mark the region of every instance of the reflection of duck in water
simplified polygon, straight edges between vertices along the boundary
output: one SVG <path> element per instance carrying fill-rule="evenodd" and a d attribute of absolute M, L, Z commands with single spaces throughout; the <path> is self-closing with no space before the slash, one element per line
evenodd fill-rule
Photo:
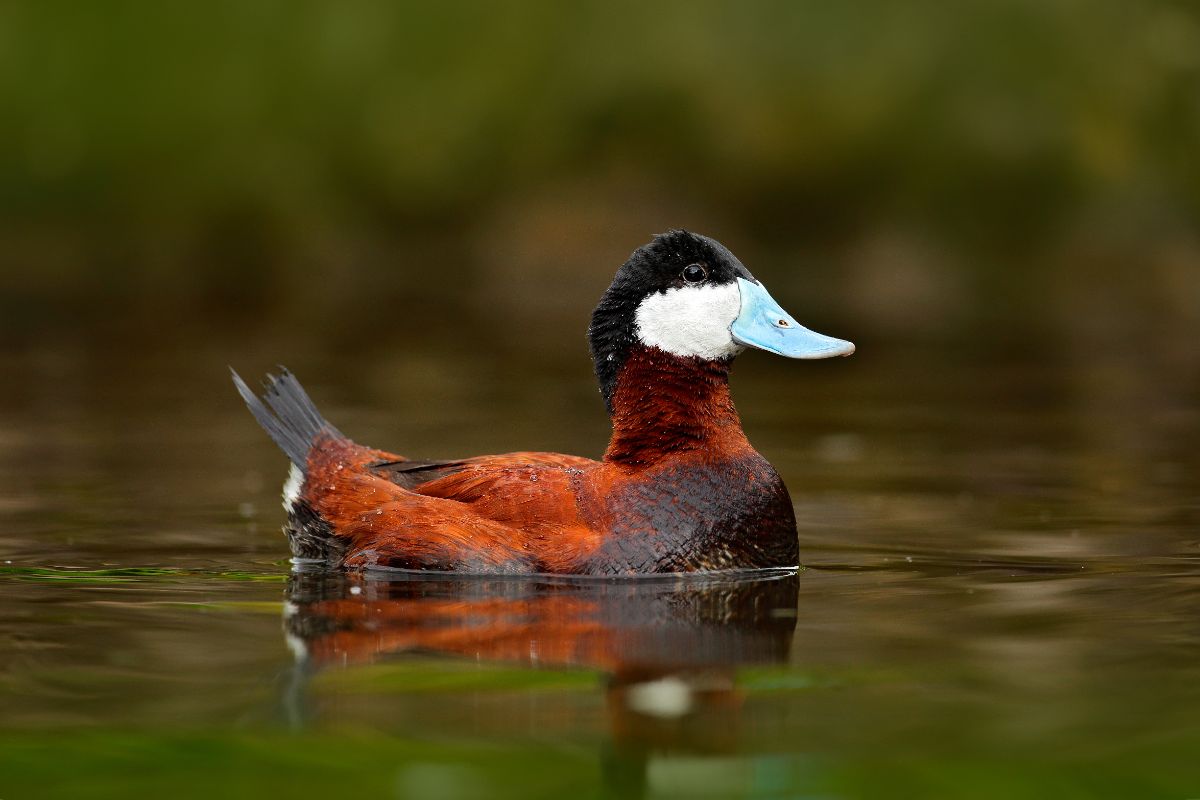
<path fill-rule="evenodd" d="M 733 680 L 738 667 L 786 662 L 795 625 L 798 582 L 794 573 L 745 577 L 654 579 L 608 582 L 567 579 L 471 579 L 429 575 L 401 581 L 378 581 L 338 575 L 299 573 L 290 579 L 286 632 L 304 673 L 431 653 L 543 668 L 581 667 L 605 672 L 608 728 L 605 762 L 609 783 L 641 782 L 648 755 L 663 750 L 704 753 L 729 753 L 736 749 L 741 698 Z"/>
<path fill-rule="evenodd" d="M 497 574 L 634 574 L 723 569 L 794 567 L 798 562 L 795 522 L 788 491 L 772 467 L 748 442 L 730 398 L 728 378 L 731 360 L 747 346 L 803 360 L 850 354 L 854 345 L 806 330 L 781 309 L 736 257 L 713 239 L 675 230 L 638 249 L 621 268 L 593 314 L 589 337 L 597 375 L 613 424 L 612 438 L 602 461 L 551 453 L 518 453 L 445 461 L 414 461 L 352 443 L 324 421 L 296 379 L 287 373 L 269 380 L 264 405 L 235 374 L 235 382 L 254 415 L 294 463 L 284 494 L 293 555 L 349 568 L 388 567 Z"/>
<path fill-rule="evenodd" d="M 477 579 L 424 574 L 397 581 L 360 580 L 327 574 L 293 573 L 289 590 L 288 634 L 312 665 L 366 663 L 386 654 L 417 650 L 466 655 L 495 661 L 562 666 L 583 666 L 607 671 L 672 670 L 783 660 L 794 625 L 797 589 L 795 573 L 781 572 L 739 577 L 688 577 L 607 582 L 564 579 Z"/>

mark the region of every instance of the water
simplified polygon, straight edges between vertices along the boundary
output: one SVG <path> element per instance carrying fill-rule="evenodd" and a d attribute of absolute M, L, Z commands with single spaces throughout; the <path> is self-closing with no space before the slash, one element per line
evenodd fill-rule
<path fill-rule="evenodd" d="M 367 350 L 263 335 L 225 336 L 208 331 L 153 341 L 125 338 L 49 340 L 10 348 L 0 362 L 7 383 L 0 408 L 0 797 L 603 797 L 1171 797 L 1200 797 L 1200 405 L 1195 363 L 1139 354 L 868 346 L 848 361 L 804 365 L 750 355 L 735 370 L 734 390 L 749 436 L 780 470 L 795 499 L 806 569 L 796 574 L 614 583 L 555 580 L 368 579 L 289 572 L 278 498 L 286 463 L 241 407 L 224 370 L 231 361 L 246 375 L 286 358 L 336 425 L 361 441 L 418 456 L 449 456 L 527 448 L 598 454 L 607 425 L 580 347 L 472 346 L 469 339 L 417 346 L 382 340 Z"/>

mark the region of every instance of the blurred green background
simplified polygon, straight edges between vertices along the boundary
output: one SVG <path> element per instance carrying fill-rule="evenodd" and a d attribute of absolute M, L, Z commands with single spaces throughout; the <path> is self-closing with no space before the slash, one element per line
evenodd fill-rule
<path fill-rule="evenodd" d="M 654 233 L 676 225 L 700 230 L 726 242 L 802 320 L 865 343 L 941 341 L 1029 349 L 1070 340 L 1072 350 L 1189 355 L 1200 332 L 1200 17 L 1195 3 L 1050 0 L 886 3 L 329 3 L 217 2 L 16 3 L 0 4 L 0 333 L 16 337 L 237 331 L 304 329 L 304 336 L 360 338 L 365 330 L 406 336 L 477 321 L 501 340 L 560 330 L 554 343 L 580 351 L 587 311 L 627 253 Z"/>
<path fill-rule="evenodd" d="M 583 338 L 592 306 L 631 250 L 668 227 L 689 227 L 725 242 L 803 324 L 858 344 L 855 357 L 801 365 L 756 354 L 740 360 L 733 388 L 750 437 L 792 488 L 804 563 L 792 651 L 775 672 L 740 669 L 744 728 L 699 715 L 648 764 L 662 796 L 997 797 L 1200 797 L 1194 757 L 1200 737 L 1200 571 L 1200 4 L 1151 0 L 559 3 L 0 0 L 0 669 L 0 797 L 262 796 L 267 785 L 314 797 L 364 786 L 371 796 L 476 797 L 482 784 L 500 796 L 594 797 L 612 744 L 660 727 L 619 729 L 606 714 L 603 671 L 512 673 L 444 655 L 334 674 L 303 734 L 284 733 L 275 715 L 294 661 L 279 631 L 287 553 L 278 498 L 286 461 L 247 413 L 226 377 L 231 363 L 251 381 L 278 361 L 293 367 L 328 418 L 355 440 L 422 458 L 539 448 L 599 456 L 609 433 Z M 727 736 L 738 758 L 707 752 L 707 732 Z"/>

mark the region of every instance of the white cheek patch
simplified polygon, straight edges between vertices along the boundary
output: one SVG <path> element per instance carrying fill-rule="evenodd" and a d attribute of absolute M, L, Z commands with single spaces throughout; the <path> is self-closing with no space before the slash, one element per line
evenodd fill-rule
<path fill-rule="evenodd" d="M 744 348 L 734 342 L 730 328 L 740 311 L 741 297 L 737 283 L 715 285 L 678 287 L 650 295 L 641 302 L 635 314 L 635 332 L 641 343 L 680 356 L 693 356 L 711 360 L 734 357 Z"/>

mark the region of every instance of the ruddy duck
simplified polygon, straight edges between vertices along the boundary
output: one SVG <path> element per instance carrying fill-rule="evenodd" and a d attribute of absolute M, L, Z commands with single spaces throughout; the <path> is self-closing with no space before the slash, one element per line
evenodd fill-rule
<path fill-rule="evenodd" d="M 729 394 L 730 362 L 747 346 L 801 360 L 853 354 L 854 344 L 807 330 L 786 313 L 733 254 L 714 239 L 677 229 L 656 237 L 626 261 L 596 307 L 588 334 L 595 369 L 614 430 L 602 460 L 544 452 L 521 452 L 451 460 L 419 461 L 355 444 L 324 420 L 297 380 L 288 372 L 269 377 L 260 400 L 234 372 L 234 382 L 256 419 L 293 462 L 284 491 L 285 527 L 294 557 L 348 569 L 397 568 L 484 574 L 531 574 L 628 575 L 797 566 L 798 543 L 792 502 L 779 474 L 748 442 Z"/>

